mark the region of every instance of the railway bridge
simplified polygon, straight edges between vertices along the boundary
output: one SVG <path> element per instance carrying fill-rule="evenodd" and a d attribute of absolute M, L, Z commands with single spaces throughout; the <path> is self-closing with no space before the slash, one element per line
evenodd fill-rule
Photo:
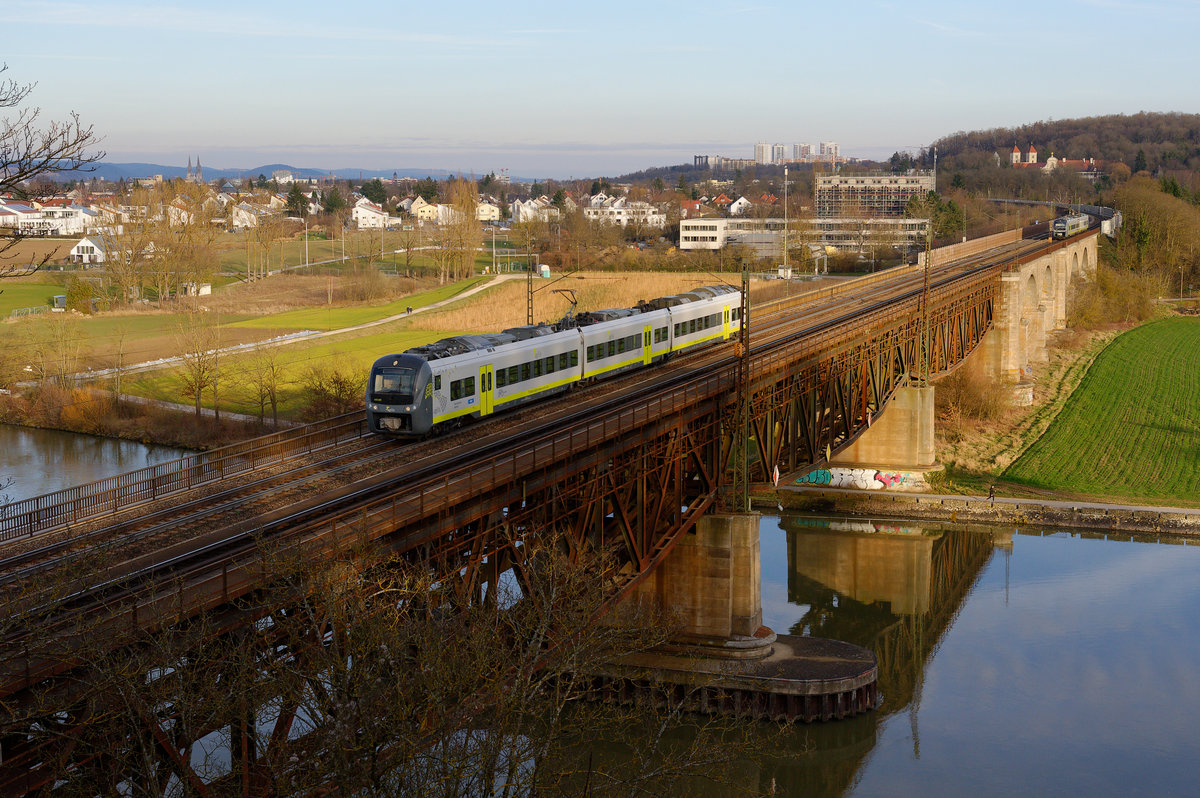
<path fill-rule="evenodd" d="M 425 457 L 420 445 L 398 457 L 392 442 L 386 467 L 342 485 L 262 510 L 246 510 L 246 498 L 199 500 L 188 518 L 211 519 L 184 540 L 171 540 L 129 559 L 120 578 L 74 585 L 62 628 L 74 630 L 89 607 L 97 620 L 91 630 L 117 645 L 202 615 L 259 624 L 279 608 L 255 606 L 255 597 L 273 577 L 261 559 L 263 540 L 320 558 L 364 546 L 436 568 L 445 603 L 459 605 L 493 600 L 507 574 L 519 585 L 528 577 L 537 542 L 552 532 L 572 556 L 605 550 L 619 565 L 605 576 L 612 601 L 642 587 L 660 596 L 697 597 L 696 585 L 647 580 L 682 538 L 715 511 L 739 510 L 725 501 L 732 473 L 740 463 L 753 483 L 797 476 L 844 458 L 862 467 L 917 469 L 933 464 L 931 377 L 951 371 L 977 351 L 987 371 L 1019 387 L 1044 355 L 1046 333 L 1064 324 L 1067 287 L 1096 264 L 1095 230 L 1056 243 L 1022 236 L 1021 230 L 935 252 L 929 263 L 905 266 L 806 293 L 754 311 L 746 347 L 722 346 L 645 371 L 613 391 L 583 392 L 573 401 L 523 414 L 510 424 L 485 424 L 439 442 L 437 457 Z M 156 500 L 183 509 L 195 490 L 281 469 L 296 453 L 366 435 L 357 421 L 349 431 L 333 425 L 290 433 L 84 489 L 14 504 L 0 520 L 0 540 L 27 538 L 55 528 L 69 539 L 90 524 L 116 534 L 135 525 Z M 53 720 L 65 728 L 47 739 L 13 727 L 0 732 L 0 793 L 23 794 L 53 783 L 52 763 L 69 760 L 70 725 L 89 722 L 68 706 Z M 13 632 L 0 655 L 0 701 L 11 707 L 79 680 L 89 664 L 64 653 L 31 649 Z M 752 635 L 758 623 L 757 598 L 737 600 L 736 576 L 756 584 L 757 546 L 753 542 L 734 557 L 719 553 L 720 569 L 707 568 L 706 591 L 729 589 L 730 600 L 684 607 L 705 634 Z M 286 746 L 297 708 L 284 707 L 269 730 L 240 720 L 232 772 L 247 774 L 272 746 Z M 161 743 L 163 760 L 199 793 L 203 783 L 180 752 L 190 741 L 165 738 L 169 719 L 146 717 L 146 725 Z M 45 566 L 14 567 L 17 579 L 29 579 Z M 178 528 L 181 522 L 166 520 L 154 529 Z"/>

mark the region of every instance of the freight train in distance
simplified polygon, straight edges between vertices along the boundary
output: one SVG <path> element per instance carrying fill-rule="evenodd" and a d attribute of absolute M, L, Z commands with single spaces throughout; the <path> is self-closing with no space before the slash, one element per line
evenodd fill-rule
<path fill-rule="evenodd" d="M 368 426 L 372 432 L 399 437 L 421 437 L 469 419 L 477 419 L 564 391 L 582 382 L 602 379 L 664 360 L 676 353 L 723 341 L 738 333 L 741 326 L 741 292 L 731 286 L 715 285 L 641 303 L 636 307 L 569 314 L 557 323 L 515 327 L 501 333 L 456 336 L 377 359 L 371 370 L 365 395 Z"/>
<path fill-rule="evenodd" d="M 1089 227 L 1091 219 L 1087 214 L 1072 214 L 1053 219 L 1051 226 L 1051 238 L 1056 239 L 1065 239 L 1085 230 Z"/>

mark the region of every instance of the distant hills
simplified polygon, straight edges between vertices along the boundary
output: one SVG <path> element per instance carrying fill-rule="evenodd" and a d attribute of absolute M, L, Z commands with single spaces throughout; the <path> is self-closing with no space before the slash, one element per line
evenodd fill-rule
<path fill-rule="evenodd" d="M 241 169 L 216 168 L 204 164 L 203 173 L 205 180 L 224 179 L 255 178 L 261 174 L 269 179 L 275 170 L 286 170 L 301 178 L 320 178 L 332 175 L 340 179 L 390 179 L 394 174 L 399 177 L 443 179 L 454 173 L 446 170 L 428 169 L 344 169 L 330 170 L 296 167 L 285 164 L 276 163 Z M 98 178 L 114 182 L 148 177 L 159 174 L 168 179 L 186 177 L 187 167 L 135 162 L 123 163 L 101 162 L 91 171 L 74 171 L 64 172 L 56 176 L 59 181 Z"/>

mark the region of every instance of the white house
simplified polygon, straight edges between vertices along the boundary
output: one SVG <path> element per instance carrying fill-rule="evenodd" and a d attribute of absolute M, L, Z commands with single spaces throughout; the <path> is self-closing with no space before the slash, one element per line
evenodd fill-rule
<path fill-rule="evenodd" d="M 666 214 L 649 203 L 638 201 L 630 202 L 623 198 L 608 197 L 600 193 L 585 200 L 583 211 L 584 217 L 590 221 L 619 225 L 624 227 L 631 223 L 647 227 L 663 228 L 666 224 Z"/>
<path fill-rule="evenodd" d="M 559 218 L 559 209 L 555 207 L 545 195 L 527 200 L 517 200 L 513 202 L 511 208 L 512 218 L 515 223 L 527 221 L 548 221 Z"/>
<path fill-rule="evenodd" d="M 104 243 L 101 237 L 85 236 L 72 247 L 69 254 L 69 262 L 86 264 L 93 263 L 105 263 L 106 253 Z"/>
<path fill-rule="evenodd" d="M 500 220 L 501 216 L 500 206 L 489 201 L 485 201 L 479 203 L 476 209 L 476 219 L 482 222 L 496 222 Z"/>
<path fill-rule="evenodd" d="M 388 217 L 385 211 L 378 205 L 363 197 L 356 202 L 352 211 L 351 217 L 359 229 L 364 229 L 368 228 L 379 229 L 386 227 Z"/>
<path fill-rule="evenodd" d="M 295 181 L 293 173 L 288 170 L 274 170 L 272 173 L 272 179 L 281 185 L 288 185 Z"/>
<path fill-rule="evenodd" d="M 731 216 L 736 216 L 745 214 L 752 206 L 752 204 L 746 197 L 742 196 L 730 203 L 728 207 L 728 211 Z"/>
<path fill-rule="evenodd" d="M 247 202 L 241 202 L 231 208 L 229 216 L 230 226 L 236 229 L 241 229 L 257 227 L 259 223 L 260 217 L 264 216 L 266 212 L 262 209 Z"/>
<path fill-rule="evenodd" d="M 410 212 L 413 217 L 421 221 L 437 221 L 439 216 L 438 205 L 429 203 L 419 196 L 413 200 L 410 208 Z"/>

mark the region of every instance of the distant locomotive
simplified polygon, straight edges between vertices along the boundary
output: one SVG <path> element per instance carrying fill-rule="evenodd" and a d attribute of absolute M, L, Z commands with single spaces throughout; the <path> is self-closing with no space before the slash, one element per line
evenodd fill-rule
<path fill-rule="evenodd" d="M 1090 223 L 1090 217 L 1085 214 L 1072 214 L 1054 219 L 1051 226 L 1051 238 L 1056 239 L 1064 239 L 1072 236 L 1087 229 Z"/>
<path fill-rule="evenodd" d="M 366 391 L 366 408 L 369 430 L 386 435 L 417 437 L 469 418 L 479 418 L 569 389 L 573 384 L 651 365 L 677 352 L 726 340 L 741 328 L 741 292 L 721 284 L 641 303 L 637 307 L 580 313 L 555 323 L 516 327 L 494 334 L 456 336 L 377 359 L 371 370 Z"/>

